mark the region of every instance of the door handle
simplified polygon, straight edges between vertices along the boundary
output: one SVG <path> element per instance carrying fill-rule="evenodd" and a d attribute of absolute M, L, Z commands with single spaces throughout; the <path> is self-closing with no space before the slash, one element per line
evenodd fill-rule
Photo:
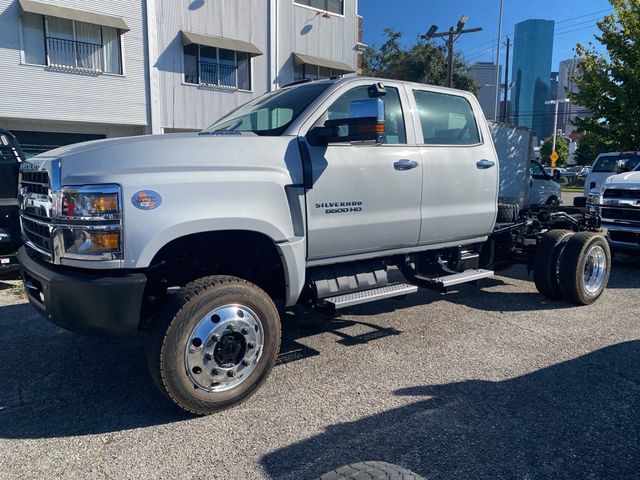
<path fill-rule="evenodd" d="M 486 169 L 491 168 L 495 166 L 495 162 L 488 160 L 484 159 L 479 161 L 476 163 L 477 168 L 482 169 Z"/>
<path fill-rule="evenodd" d="M 404 171 L 413 169 L 417 167 L 418 166 L 418 162 L 411 160 L 399 160 L 394 163 L 394 169 L 400 171 Z"/>

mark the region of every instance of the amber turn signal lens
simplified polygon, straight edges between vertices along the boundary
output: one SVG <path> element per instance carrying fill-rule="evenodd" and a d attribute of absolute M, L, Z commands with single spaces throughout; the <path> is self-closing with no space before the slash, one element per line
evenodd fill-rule
<path fill-rule="evenodd" d="M 91 236 L 92 243 L 95 248 L 105 250 L 120 250 L 120 232 L 110 232 L 108 233 L 92 233 Z"/>

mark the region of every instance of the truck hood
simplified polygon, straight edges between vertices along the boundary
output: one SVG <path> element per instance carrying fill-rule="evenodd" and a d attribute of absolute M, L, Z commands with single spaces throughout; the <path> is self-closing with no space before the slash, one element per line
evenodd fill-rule
<path fill-rule="evenodd" d="M 34 157 L 31 162 L 42 166 L 53 160 L 59 160 L 61 165 L 61 184 L 66 185 L 75 185 L 99 183 L 119 183 L 118 177 L 122 175 L 164 172 L 199 172 L 215 170 L 236 171 L 255 171 L 257 175 L 264 170 L 296 171 L 300 169 L 296 168 L 288 169 L 286 163 L 299 159 L 297 141 L 296 137 L 263 137 L 250 133 L 233 132 L 222 134 L 201 134 L 195 133 L 140 136 L 84 142 L 56 149 Z M 295 183 L 301 179 L 291 179 Z"/>
<path fill-rule="evenodd" d="M 640 188 L 640 171 L 634 171 L 611 176 L 607 178 L 604 187 L 611 187 L 614 185 L 627 186 L 634 186 Z"/>

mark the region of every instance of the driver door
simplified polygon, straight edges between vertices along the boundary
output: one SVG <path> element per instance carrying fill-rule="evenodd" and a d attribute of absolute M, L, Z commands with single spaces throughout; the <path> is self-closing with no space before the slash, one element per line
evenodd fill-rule
<path fill-rule="evenodd" d="M 418 242 L 420 227 L 420 207 L 422 188 L 422 168 L 419 149 L 413 140 L 413 133 L 403 87 L 389 83 L 383 98 L 385 109 L 385 130 L 384 143 L 380 145 L 373 142 L 330 143 L 326 146 L 308 146 L 311 160 L 313 187 L 306 193 L 308 240 L 308 259 L 320 259 L 415 246 Z M 324 111 L 311 128 L 323 126 L 325 121 L 349 117 L 350 102 L 370 98 L 370 83 L 354 86 L 350 83 L 329 98 Z"/>

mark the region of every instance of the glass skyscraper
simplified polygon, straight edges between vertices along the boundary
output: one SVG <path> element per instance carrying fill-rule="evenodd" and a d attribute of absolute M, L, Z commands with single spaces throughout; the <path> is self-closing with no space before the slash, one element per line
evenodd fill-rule
<path fill-rule="evenodd" d="M 552 109 L 544 102 L 554 97 L 550 89 L 554 34 L 554 21 L 536 19 L 532 19 L 515 24 L 513 64 L 512 73 L 515 84 L 512 90 L 511 99 L 511 117 L 516 124 L 532 129 L 540 141 L 552 134 L 553 126 Z"/>

